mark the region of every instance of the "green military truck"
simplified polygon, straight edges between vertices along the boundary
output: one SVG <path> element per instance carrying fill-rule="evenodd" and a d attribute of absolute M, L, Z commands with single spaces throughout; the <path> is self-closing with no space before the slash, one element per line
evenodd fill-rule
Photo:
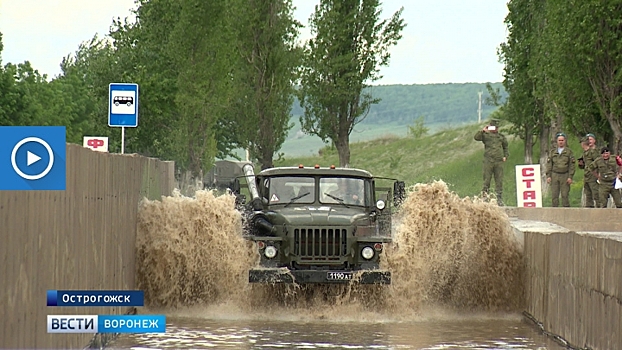
<path fill-rule="evenodd" d="M 252 165 L 252 162 L 247 161 L 223 160 L 219 160 L 214 163 L 212 168 L 208 171 L 203 180 L 205 189 L 219 189 L 223 190 L 230 187 L 235 178 L 243 175 L 243 166 L 247 164 Z"/>
<path fill-rule="evenodd" d="M 375 177 L 367 171 L 358 169 L 327 167 L 286 167 L 265 169 L 255 176 L 252 165 L 243 165 L 245 176 L 234 180 L 233 189 L 245 213 L 245 238 L 253 241 L 260 256 L 259 265 L 249 271 L 249 283 L 294 283 L 298 284 L 317 283 L 333 284 L 338 283 L 391 284 L 391 272 L 380 269 L 379 262 L 386 245 L 392 243 L 391 226 L 391 216 L 394 207 L 400 204 L 405 195 L 404 182 L 393 179 Z M 387 187 L 381 186 L 382 181 Z"/>

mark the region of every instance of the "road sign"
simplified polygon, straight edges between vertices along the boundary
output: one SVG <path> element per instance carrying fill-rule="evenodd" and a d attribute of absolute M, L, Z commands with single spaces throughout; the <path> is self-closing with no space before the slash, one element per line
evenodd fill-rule
<path fill-rule="evenodd" d="M 108 137 L 90 137 L 85 136 L 83 139 L 83 145 L 85 148 L 89 148 L 95 151 L 104 152 L 108 152 Z"/>
<path fill-rule="evenodd" d="M 108 125 L 111 127 L 138 127 L 138 85 L 130 83 L 109 83 L 109 108 Z"/>
<path fill-rule="evenodd" d="M 540 164 L 530 165 L 515 165 L 516 173 L 517 201 L 517 207 L 542 207 L 542 192 L 541 187 Z"/>

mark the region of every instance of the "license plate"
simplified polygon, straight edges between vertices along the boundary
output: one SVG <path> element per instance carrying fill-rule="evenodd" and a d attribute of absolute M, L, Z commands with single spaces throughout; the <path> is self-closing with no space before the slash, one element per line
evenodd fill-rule
<path fill-rule="evenodd" d="M 351 272 L 328 272 L 327 275 L 327 279 L 330 280 L 352 280 L 353 276 L 353 273 Z"/>

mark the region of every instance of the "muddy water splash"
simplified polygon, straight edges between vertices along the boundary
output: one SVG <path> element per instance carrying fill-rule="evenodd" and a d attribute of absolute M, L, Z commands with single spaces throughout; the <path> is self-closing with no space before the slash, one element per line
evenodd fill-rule
<path fill-rule="evenodd" d="M 476 198 L 461 198 L 449 191 L 445 182 L 440 181 L 429 184 L 418 184 L 409 189 L 408 196 L 401 209 L 399 225 L 396 229 L 394 243 L 386 253 L 385 266 L 393 272 L 391 293 L 392 307 L 416 309 L 425 304 L 441 304 L 461 309 L 500 310 L 517 310 L 522 306 L 523 294 L 523 282 L 522 251 L 514 235 L 507 216 L 504 211 L 493 202 L 488 203 Z"/>
<path fill-rule="evenodd" d="M 228 195 L 215 196 L 212 191 L 197 191 L 194 198 L 184 197 L 177 191 L 172 197 L 163 197 L 161 201 L 144 200 L 139 209 L 137 236 L 137 287 L 145 292 L 146 305 L 154 307 L 176 307 L 215 303 L 226 300 L 235 302 L 246 298 L 248 269 L 258 257 L 254 255 L 249 242 L 242 238 L 241 214 L 235 210 L 235 197 Z"/>
<path fill-rule="evenodd" d="M 392 286 L 332 286 L 249 285 L 247 271 L 259 259 L 249 243 L 242 238 L 241 216 L 234 208 L 234 197 L 229 195 L 216 196 L 210 191 L 197 191 L 193 199 L 176 194 L 161 201 L 144 201 L 140 207 L 137 246 L 137 272 L 138 288 L 144 290 L 147 306 L 169 308 L 228 305 L 227 309 L 251 310 L 321 310 L 319 317 L 342 318 L 347 314 L 359 319 L 367 311 L 394 316 L 417 314 L 425 306 L 442 305 L 458 309 L 499 310 L 518 310 L 522 302 L 522 256 L 518 245 L 513 237 L 507 216 L 498 206 L 475 199 L 461 198 L 450 192 L 443 182 L 419 184 L 412 187 L 398 214 L 400 224 L 394 224 L 394 244 L 385 251 L 382 265 L 392 271 Z"/>

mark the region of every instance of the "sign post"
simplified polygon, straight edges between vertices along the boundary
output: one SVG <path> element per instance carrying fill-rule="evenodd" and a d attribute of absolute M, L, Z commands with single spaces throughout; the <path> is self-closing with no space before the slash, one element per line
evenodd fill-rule
<path fill-rule="evenodd" d="M 133 83 L 109 83 L 109 104 L 108 125 L 111 127 L 121 127 L 121 135 L 122 139 L 121 148 L 121 154 L 125 153 L 124 152 L 125 127 L 138 127 L 138 85 Z"/>
<path fill-rule="evenodd" d="M 539 164 L 532 164 L 530 165 L 516 165 L 516 177 L 517 199 L 517 207 L 542 207 L 542 198 L 540 166 Z"/>

